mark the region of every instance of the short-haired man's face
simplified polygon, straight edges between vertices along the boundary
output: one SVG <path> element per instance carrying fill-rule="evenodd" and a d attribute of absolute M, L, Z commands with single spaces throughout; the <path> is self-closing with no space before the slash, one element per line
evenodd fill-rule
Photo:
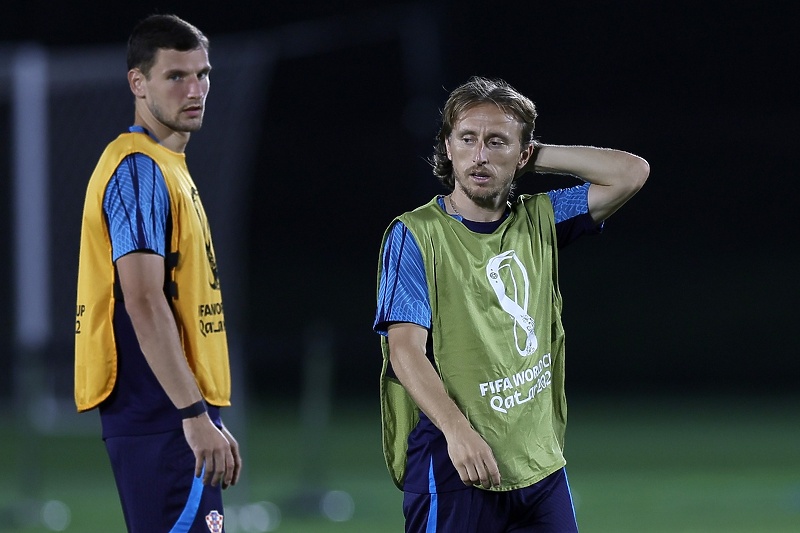
<path fill-rule="evenodd" d="M 508 195 L 516 173 L 527 161 L 529 154 L 521 145 L 522 123 L 514 117 L 508 115 L 495 104 L 487 103 L 476 105 L 465 110 L 454 124 L 452 132 L 445 141 L 449 158 L 453 165 L 453 175 L 456 189 L 460 189 L 469 198 L 479 205 L 489 203 L 498 198 L 505 202 Z"/>
<path fill-rule="evenodd" d="M 201 48 L 189 51 L 180 51 L 168 49 L 159 49 L 154 63 L 147 76 L 142 75 L 139 80 L 141 92 L 135 94 L 144 98 L 147 109 L 155 119 L 170 129 L 177 132 L 191 132 L 199 130 L 202 125 L 206 99 L 210 86 L 209 74 L 211 69 L 206 48 Z"/>

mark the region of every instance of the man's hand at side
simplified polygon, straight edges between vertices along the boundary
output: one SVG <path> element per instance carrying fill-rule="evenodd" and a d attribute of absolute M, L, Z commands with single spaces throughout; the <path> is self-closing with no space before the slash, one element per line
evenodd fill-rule
<path fill-rule="evenodd" d="M 202 473 L 205 465 L 205 473 L 203 479 L 203 484 L 215 486 L 220 482 L 224 489 L 238 481 L 239 470 L 238 451 L 238 445 L 234 439 L 234 446 L 229 441 L 225 434 L 212 423 L 208 415 L 204 414 L 183 420 L 183 428 L 186 439 L 196 458 L 195 477 L 199 477 Z M 235 455 L 233 450 L 236 445 Z"/>
<path fill-rule="evenodd" d="M 448 444 L 448 453 L 464 485 L 481 485 L 485 488 L 499 487 L 501 483 L 501 476 L 491 448 L 468 423 L 465 418 L 462 423 L 458 423 L 455 428 L 442 429 Z"/>

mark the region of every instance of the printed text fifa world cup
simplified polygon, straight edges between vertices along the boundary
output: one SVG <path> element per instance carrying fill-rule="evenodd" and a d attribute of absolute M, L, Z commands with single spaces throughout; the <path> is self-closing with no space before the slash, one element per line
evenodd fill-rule
<path fill-rule="evenodd" d="M 479 384 L 480 393 L 483 398 L 489 395 L 489 402 L 492 409 L 505 414 L 511 409 L 532 400 L 550 385 L 552 380 L 551 368 L 551 354 L 547 353 L 532 367 L 515 374 Z"/>

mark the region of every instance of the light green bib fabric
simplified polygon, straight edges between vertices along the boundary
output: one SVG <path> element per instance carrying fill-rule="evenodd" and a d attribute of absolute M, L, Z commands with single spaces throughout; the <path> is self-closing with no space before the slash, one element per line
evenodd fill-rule
<path fill-rule="evenodd" d="M 435 198 L 430 203 L 397 218 L 410 229 L 423 254 L 432 314 L 433 353 L 437 369 L 450 396 L 491 447 L 499 465 L 503 485 L 493 490 L 508 490 L 530 486 L 564 466 L 563 448 L 566 419 L 566 402 L 564 392 L 564 336 L 561 320 L 561 300 L 557 279 L 557 252 L 553 210 L 548 195 L 522 196 L 511 207 L 510 215 L 493 234 L 475 234 L 442 210 Z M 389 354 L 387 338 L 381 337 L 384 365 L 381 382 L 384 454 L 395 483 L 402 488 L 406 462 L 407 437 L 418 421 L 418 408 L 399 382 L 386 376 Z"/>

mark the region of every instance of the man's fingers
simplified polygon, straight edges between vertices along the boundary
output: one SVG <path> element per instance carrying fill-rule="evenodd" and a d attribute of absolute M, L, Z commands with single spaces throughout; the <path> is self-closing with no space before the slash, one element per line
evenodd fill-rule
<path fill-rule="evenodd" d="M 241 459 L 237 452 L 234 456 L 234 466 L 233 473 L 231 481 L 231 485 L 236 485 L 239 479 L 241 471 Z"/>
<path fill-rule="evenodd" d="M 485 488 L 499 487 L 501 484 L 501 478 L 498 471 L 495 473 L 491 473 L 481 478 L 480 483 Z"/>
<path fill-rule="evenodd" d="M 234 485 L 238 482 L 242 469 L 242 460 L 240 451 L 238 443 L 235 438 L 231 435 L 229 431 L 225 427 L 225 434 L 231 446 L 231 452 L 233 457 L 234 465 L 234 473 L 230 484 Z"/>
<path fill-rule="evenodd" d="M 222 479 L 223 487 L 224 489 L 231 485 L 234 474 L 235 464 L 233 456 L 229 448 L 225 454 L 225 466 L 224 475 Z"/>
<path fill-rule="evenodd" d="M 232 462 L 229 468 L 230 478 L 223 488 L 227 488 L 234 485 L 238 482 L 241 470 L 241 465 L 237 455 L 231 455 Z"/>
<path fill-rule="evenodd" d="M 491 451 L 489 449 L 473 454 L 453 463 L 463 483 L 468 486 L 481 486 L 485 488 L 499 487 L 501 483 L 501 478 L 498 466 Z"/>
<path fill-rule="evenodd" d="M 195 454 L 196 463 L 195 468 L 194 477 L 199 478 L 203 474 L 203 470 L 205 462 L 203 456 Z"/>
<path fill-rule="evenodd" d="M 501 483 L 501 477 L 498 466 L 496 462 L 492 456 L 489 461 L 485 463 L 486 468 L 488 473 L 488 481 L 490 481 L 490 487 L 495 486 L 499 487 Z"/>
<path fill-rule="evenodd" d="M 203 484 L 205 485 L 214 484 L 213 480 L 215 476 L 214 465 L 214 460 L 213 455 L 207 455 L 205 461 L 205 473 L 203 479 Z"/>
<path fill-rule="evenodd" d="M 466 465 L 462 465 L 456 468 L 460 478 L 465 485 L 470 486 L 472 485 L 470 474 Z"/>
<path fill-rule="evenodd" d="M 211 457 L 211 461 L 207 462 L 206 475 L 203 483 L 215 486 L 220 483 L 224 489 L 230 486 L 233 482 L 235 467 L 234 457 L 230 451 L 217 450 Z"/>
<path fill-rule="evenodd" d="M 492 488 L 494 480 L 485 464 L 480 464 L 481 467 L 479 471 L 479 478 L 480 485 L 486 488 Z"/>
<path fill-rule="evenodd" d="M 463 473 L 460 472 L 460 476 L 464 484 L 468 486 L 472 486 L 480 484 L 480 475 L 475 465 L 473 464 L 468 464 L 464 466 Z"/>
<path fill-rule="evenodd" d="M 231 485 L 235 485 L 238 481 L 241 473 L 242 467 L 242 461 L 238 446 L 235 440 L 232 439 L 232 452 L 234 463 L 234 471 L 233 476 L 231 481 Z"/>
<path fill-rule="evenodd" d="M 466 479 L 462 475 L 462 481 L 468 485 L 480 485 L 485 488 L 499 487 L 501 483 L 501 478 L 497 464 L 491 456 L 489 460 L 480 462 L 471 467 L 465 467 L 464 471 L 466 475 Z"/>
<path fill-rule="evenodd" d="M 501 484 L 501 476 L 499 470 L 495 469 L 494 472 L 490 472 L 491 482 L 492 480 L 493 486 L 499 487 Z"/>
<path fill-rule="evenodd" d="M 225 484 L 227 480 L 228 475 L 227 473 L 229 464 L 227 459 L 228 453 L 222 450 L 217 450 L 214 454 L 215 463 L 214 476 L 211 483 L 213 487 L 220 483 Z"/>
<path fill-rule="evenodd" d="M 241 467 L 241 459 L 239 455 L 238 445 L 224 426 L 220 429 L 216 427 L 206 418 L 207 424 L 201 424 L 194 420 L 184 421 L 184 433 L 188 443 L 195 456 L 195 477 L 202 477 L 204 485 L 214 486 L 221 485 L 224 489 L 238 481 Z"/>

